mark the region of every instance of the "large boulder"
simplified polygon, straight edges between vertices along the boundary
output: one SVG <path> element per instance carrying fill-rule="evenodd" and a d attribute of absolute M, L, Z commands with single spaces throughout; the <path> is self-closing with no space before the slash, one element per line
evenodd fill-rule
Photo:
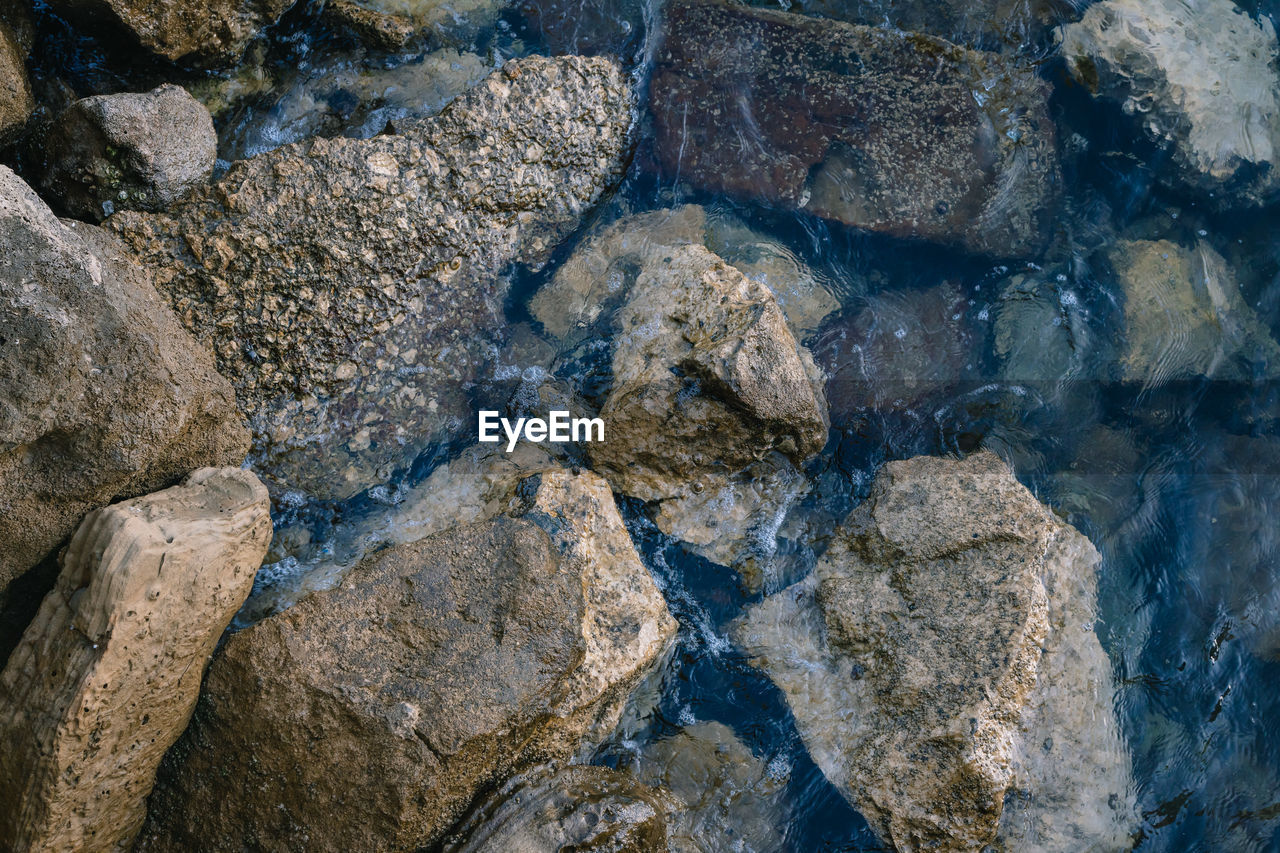
<path fill-rule="evenodd" d="M 7 142 L 24 124 L 35 107 L 25 65 L 27 51 L 20 46 L 17 34 L 4 21 L 0 19 L 0 143 Z"/>
<path fill-rule="evenodd" d="M 865 502 L 849 515 L 810 577 L 754 606 L 737 627 L 738 640 L 784 692 L 814 762 L 888 843 L 900 850 L 1027 850 L 1122 849 L 1135 820 L 1128 755 L 1116 722 L 1111 666 L 1093 631 L 1098 554 L 1086 538 L 1051 515 L 992 453 L 982 452 L 962 461 L 925 457 L 885 465 Z"/>
<path fill-rule="evenodd" d="M 232 388 L 214 369 L 212 358 L 184 330 L 123 246 L 96 227 L 60 222 L 31 189 L 9 170 L 0 166 L 0 515 L 0 588 L 45 557 L 76 529 L 85 514 L 116 499 L 152 492 L 205 465 L 240 465 L 249 439 L 236 411 Z"/>
<path fill-rule="evenodd" d="M 40 186 L 72 216 L 99 221 L 118 209 L 163 210 L 206 183 L 212 175 L 217 155 L 217 139 L 209 111 L 180 86 L 165 84 L 149 92 L 93 96 L 76 102 L 59 116 L 45 140 L 46 167 Z"/>
<path fill-rule="evenodd" d="M 217 66 L 233 64 L 243 53 L 245 48 L 263 27 L 273 24 L 292 4 L 291 0 L 210 0 L 203 2 L 188 0 L 52 0 L 53 11 L 93 32 L 109 27 L 125 32 L 144 48 L 165 59 L 185 64 Z"/>
<path fill-rule="evenodd" d="M 1280 346 L 1243 297 L 1234 271 L 1212 247 L 1199 240 L 1191 248 L 1166 240 L 1118 240 L 1104 253 L 1123 294 L 1126 341 L 1120 364 L 1122 379 L 1152 385 L 1204 376 L 1226 380 L 1244 380 L 1276 376 L 1280 368 Z"/>
<path fill-rule="evenodd" d="M 0 731 L 6 748 L 0 752 L 0 846 L 9 851 L 75 850 L 88 852 L 126 849 L 144 821 L 147 797 L 162 757 L 186 726 L 197 699 L 204 668 L 220 635 L 247 595 L 272 535 L 267 489 L 249 471 L 227 468 L 197 470 L 182 485 L 90 513 L 73 537 L 63 557 L 61 574 L 0 676 Z"/>
<path fill-rule="evenodd" d="M 752 494 L 737 481 L 795 477 L 794 467 L 823 449 L 829 423 L 819 374 L 808 352 L 796 341 L 772 292 L 697 244 L 650 246 L 614 319 L 616 327 L 612 357 L 612 384 L 599 414 L 606 424 L 606 438 L 588 446 L 590 462 L 619 492 L 657 504 L 657 519 L 666 532 L 708 549 L 708 557 L 729 565 L 747 532 L 744 528 L 756 505 L 733 518 L 726 508 L 730 494 Z M 775 500 L 788 496 L 788 489 L 774 488 L 759 496 L 771 502 L 770 516 L 778 514 Z"/>
<path fill-rule="evenodd" d="M 665 39 L 657 54 L 650 95 L 657 136 L 656 151 L 665 172 L 703 188 L 810 212 L 860 228 L 900 237 L 920 238 L 997 256 L 1036 255 L 1048 242 L 1060 181 L 1055 133 L 1047 108 L 1047 88 L 1031 71 L 997 55 L 964 49 L 938 38 L 699 0 L 681 0 L 668 8 Z"/>
<path fill-rule="evenodd" d="M 1168 145 L 1179 168 L 1177 178 L 1185 185 L 1225 204 L 1260 204 L 1274 198 L 1280 187 L 1280 79 L 1277 75 L 1277 44 L 1274 26 L 1266 15 L 1252 17 L 1231 0 L 1107 0 L 1089 7 L 1082 19 L 1061 29 L 1061 51 L 1073 76 L 1095 95 L 1118 103 L 1141 123 L 1142 130 L 1153 139 Z"/>
<path fill-rule="evenodd" d="M 213 346 L 220 368 L 232 380 L 255 437 L 255 460 L 266 476 L 324 497 L 347 497 L 387 477 L 427 444 L 474 422 L 465 390 L 490 354 L 501 321 L 502 273 L 513 261 L 538 265 L 623 170 L 634 102 L 619 66 L 605 59 L 531 57 L 515 61 L 451 103 L 439 116 L 408 124 L 400 134 L 366 139 L 319 139 L 282 148 L 235 165 L 225 178 L 168 214 L 120 213 L 108 221 L 158 270 L 157 281 L 189 328 Z"/>
<path fill-rule="evenodd" d="M 239 850 L 261 844 L 279 850 L 339 849 L 368 851 L 416 849 L 435 842 L 481 793 L 540 760 L 562 760 L 616 726 L 628 694 L 665 648 L 676 629 L 657 588 L 633 548 L 606 483 L 594 475 L 551 468 L 520 482 L 512 508 L 495 517 L 459 526 L 377 553 L 353 570 L 338 588 L 319 592 L 233 636 L 211 667 L 191 728 L 162 768 L 139 850 Z"/>

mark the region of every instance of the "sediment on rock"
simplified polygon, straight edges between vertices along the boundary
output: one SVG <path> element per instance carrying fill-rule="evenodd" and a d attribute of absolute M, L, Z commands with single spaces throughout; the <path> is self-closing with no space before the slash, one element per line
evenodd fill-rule
<path fill-rule="evenodd" d="M 254 434 L 254 459 L 265 477 L 328 498 L 346 498 L 388 477 L 427 444 L 472 425 L 466 393 L 500 337 L 503 272 L 512 262 L 540 266 L 580 217 L 621 175 L 629 144 L 634 99 L 619 66 L 606 59 L 528 57 L 509 64 L 452 102 L 440 115 L 406 125 L 399 134 L 365 139 L 322 139 L 291 145 L 236 164 L 224 179 L 166 215 L 122 213 L 107 221 L 157 271 L 157 282 L 187 326 L 213 347 L 221 370 L 231 379 Z"/>

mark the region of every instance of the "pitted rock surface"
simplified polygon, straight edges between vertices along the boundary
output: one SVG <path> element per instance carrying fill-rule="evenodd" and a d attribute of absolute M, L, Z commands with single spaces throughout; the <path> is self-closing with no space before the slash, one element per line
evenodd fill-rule
<path fill-rule="evenodd" d="M 621 175 L 629 143 L 634 102 L 619 66 L 606 59 L 532 57 L 513 62 L 452 102 L 440 115 L 410 124 L 400 133 L 368 139 L 319 139 L 291 145 L 235 165 L 224 179 L 169 214 L 121 213 L 107 221 L 158 271 L 157 281 L 189 328 L 213 346 L 221 370 L 232 380 L 255 437 L 254 456 L 262 471 L 279 482 L 327 497 L 347 497 L 386 477 L 432 440 L 473 423 L 465 389 L 489 357 L 499 333 L 503 270 L 514 261 L 539 266 L 587 208 Z"/>

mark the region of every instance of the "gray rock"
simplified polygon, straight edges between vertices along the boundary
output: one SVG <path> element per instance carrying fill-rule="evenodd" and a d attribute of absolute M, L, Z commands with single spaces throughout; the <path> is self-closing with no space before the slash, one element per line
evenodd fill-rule
<path fill-rule="evenodd" d="M 1241 295 L 1234 272 L 1217 252 L 1200 240 L 1190 249 L 1168 240 L 1118 240 L 1107 250 L 1106 257 L 1125 297 L 1124 311 L 1127 346 L 1120 363 L 1123 379 L 1155 386 L 1173 380 L 1205 376 L 1230 380 L 1276 375 L 1280 368 L 1280 347 Z"/>
<path fill-rule="evenodd" d="M 506 784 L 473 813 L 459 833 L 465 840 L 444 846 L 445 853 L 560 853 L 567 850 L 583 853 L 665 853 L 669 852 L 668 814 L 677 805 L 665 792 L 640 784 L 626 773 L 595 766 L 571 766 L 556 770 L 544 770 Z"/>
<path fill-rule="evenodd" d="M 955 42 L 1016 51 L 1029 49 L 1049 36 L 1051 28 L 1079 16 L 1074 0 L 862 0 L 853 4 L 836 0 L 798 0 L 796 10 L 808 15 L 940 36 Z"/>
<path fill-rule="evenodd" d="M 156 292 L 147 274 L 129 259 L 127 249 L 97 227 L 60 222 L 31 189 L 9 170 L 0 166 L 0 529 L 0 588 L 45 557 L 75 530 L 86 513 L 117 499 L 144 494 L 170 485 L 192 470 L 207 465 L 239 465 L 249 442 L 238 416 L 231 387 L 214 369 L 212 358 L 184 330 Z"/>
<path fill-rule="evenodd" d="M 1174 0 L 1109 0 L 1090 6 L 1081 20 L 1061 29 L 1061 51 L 1073 75 L 1095 95 L 1118 102 L 1127 113 L 1135 117 L 1149 136 L 1170 146 L 1179 169 L 1178 180 L 1223 204 L 1261 204 L 1274 197 L 1280 188 L 1280 79 L 1277 75 L 1277 46 L 1275 29 L 1267 15 L 1254 18 L 1230 0 L 1204 0 L 1191 4 Z"/>
<path fill-rule="evenodd" d="M 250 472 L 228 468 L 198 470 L 179 486 L 92 512 L 78 529 L 62 558 L 62 573 L 0 675 L 0 734 L 6 746 L 0 754 L 0 845 L 14 853 L 55 850 L 109 851 L 127 848 L 142 825 L 155 773 L 165 752 L 183 731 L 195 706 L 205 665 L 224 629 L 248 593 L 272 535 L 267 489 Z"/>
<path fill-rule="evenodd" d="M 995 353 L 1001 362 L 1000 377 L 1007 381 L 1023 383 L 1053 383 L 1070 378 L 1084 378 L 1091 373 L 1087 360 L 1092 342 L 1087 319 L 1080 311 L 1073 292 L 1050 276 L 1041 274 L 1017 274 L 1004 283 L 995 311 L 993 344 Z"/>
<path fill-rule="evenodd" d="M 293 4 L 288 0 L 110 0 L 53 0 L 51 6 L 56 13 L 93 31 L 101 31 L 104 24 L 120 28 L 146 49 L 167 60 L 201 66 L 230 65 L 242 55 L 247 45 L 262 28 L 275 22 Z"/>
<path fill-rule="evenodd" d="M 657 54 L 650 95 L 662 171 L 703 188 L 809 212 L 862 229 L 953 245 L 975 252 L 1003 256 L 1036 255 L 1047 244 L 1060 189 L 1056 136 L 1047 108 L 1047 89 L 1031 69 L 994 54 L 968 50 L 937 38 L 698 0 L 682 0 L 668 7 L 665 39 Z"/>
<path fill-rule="evenodd" d="M 26 59 L 30 46 L 21 44 L 19 33 L 5 20 L 0 19 L 0 143 L 7 142 L 24 124 L 34 108 L 34 104 L 25 65 Z"/>
<path fill-rule="evenodd" d="M 166 209 L 210 180 L 217 155 L 217 139 L 208 110 L 178 85 L 165 84 L 149 92 L 96 96 L 79 100 L 57 118 L 45 141 L 46 167 L 40 187 L 76 218 L 99 221 L 115 210 L 131 209 L 157 211 Z"/>
<path fill-rule="evenodd" d="M 563 759 L 607 734 L 617 723 L 630 690 L 665 649 L 677 627 L 626 533 L 607 484 L 595 475 L 548 469 L 518 484 L 514 510 L 379 552 L 352 571 L 338 588 L 322 591 L 232 637 L 212 665 L 191 727 L 161 771 L 138 850 L 242 850 L 246 845 L 281 850 L 412 850 L 437 841 L 481 792 L 540 762 Z"/>
<path fill-rule="evenodd" d="M 120 213 L 108 221 L 157 271 L 157 281 L 189 328 L 213 346 L 220 369 L 232 380 L 255 437 L 253 459 L 265 476 L 323 497 L 346 497 L 382 481 L 431 442 L 474 426 L 466 390 L 490 356 L 501 324 L 502 271 L 514 261 L 539 266 L 587 208 L 620 176 L 629 143 L 634 101 L 618 65 L 604 59 L 532 57 L 515 61 L 454 101 L 440 115 L 407 125 L 400 134 L 366 139 L 317 139 L 237 163 L 224 179 L 166 215 Z"/>
<path fill-rule="evenodd" d="M 884 466 L 867 500 L 850 514 L 810 577 L 754 606 L 737 626 L 737 639 L 784 692 L 814 762 L 895 849 L 978 850 L 988 845 L 1011 850 L 1122 849 L 1136 818 L 1127 755 L 1115 718 L 1111 667 L 1092 629 L 1098 553 L 1084 537 L 1049 514 L 993 454 L 980 453 L 961 461 L 923 457 Z"/>

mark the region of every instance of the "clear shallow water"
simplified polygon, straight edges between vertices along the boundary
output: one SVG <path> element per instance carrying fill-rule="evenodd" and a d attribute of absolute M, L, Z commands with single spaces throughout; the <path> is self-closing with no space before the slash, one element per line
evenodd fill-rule
<path fill-rule="evenodd" d="M 905 387 L 888 366 L 868 383 L 832 383 L 832 437 L 807 470 L 812 486 L 781 525 L 764 592 L 772 592 L 808 572 L 834 524 L 865 495 L 876 470 L 885 460 L 993 447 L 1012 463 L 1020 479 L 1091 538 L 1103 553 L 1097 629 L 1117 673 L 1119 713 L 1131 754 L 1143 822 L 1135 850 L 1280 851 L 1280 486 L 1280 389 L 1271 381 L 1178 380 L 1151 387 L 1107 378 L 1123 320 L 1119 287 L 1097 254 L 1134 225 L 1151 236 L 1204 241 L 1234 265 L 1243 297 L 1274 336 L 1280 327 L 1280 217 L 1275 210 L 1211 212 L 1159 183 L 1169 159 L 1138 134 L 1129 118 L 1067 84 L 1042 29 L 1015 15 L 995 27 L 951 2 L 956 38 L 1026 54 L 1056 86 L 1052 107 L 1063 149 L 1067 201 L 1053 248 L 1037 267 L 989 261 L 853 231 L 803 214 L 786 213 L 708 194 L 654 170 L 649 123 L 628 177 L 596 219 L 695 202 L 706 206 L 715 221 L 742 223 L 807 265 L 843 306 L 842 313 L 806 341 L 828 364 L 848 362 L 848 341 L 871 336 L 885 345 L 868 350 L 872 368 L 892 362 L 894 341 L 917 346 L 932 370 L 927 391 Z M 621 53 L 644 86 L 662 16 L 660 6 L 624 0 L 548 0 L 540 17 L 519 6 L 502 9 L 496 26 L 445 34 L 397 53 L 369 51 L 332 32 L 313 6 L 295 10 L 240 75 L 190 81 L 217 109 L 222 156 L 227 161 L 317 133 L 371 135 L 406 117 L 432 113 L 473 76 L 523 53 L 574 50 Z M 626 737 L 599 749 L 599 763 L 628 767 L 640 746 L 696 722 L 723 722 L 784 780 L 783 850 L 881 850 L 863 819 L 845 803 L 808 758 L 780 692 L 732 646 L 728 625 L 763 593 L 747 593 L 734 572 L 696 557 L 658 531 L 635 502 L 623 501 L 628 527 L 681 625 L 679 644 L 661 677 L 657 705 Z M 350 534 L 467 442 L 406 462 L 403 477 L 342 506 L 278 495 L 277 522 L 309 540 L 260 577 L 260 590 L 365 547 Z M 1002 290 L 1017 274 L 1046 282 L 1072 343 L 1069 357 L 1052 372 L 1010 377 L 996 354 Z M 560 354 L 529 320 L 528 299 L 573 249 L 572 240 L 543 272 L 512 271 L 509 345 L 477 399 L 504 403 Z M 60 65 L 78 94 L 140 86 L 161 72 L 135 65 L 129 76 L 112 72 L 111 49 L 73 36 L 46 17 L 49 67 Z M 900 5 L 828 2 L 796 3 L 792 11 L 909 25 Z M 589 396 L 603 388 L 599 340 L 580 345 L 566 374 Z M 1277 16 L 1270 4 L 1249 3 L 1248 12 Z M 877 403 L 857 405 L 870 390 Z"/>

